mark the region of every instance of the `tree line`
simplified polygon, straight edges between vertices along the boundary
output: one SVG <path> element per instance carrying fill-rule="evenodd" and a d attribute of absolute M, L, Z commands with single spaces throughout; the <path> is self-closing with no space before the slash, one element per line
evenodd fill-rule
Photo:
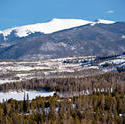
<path fill-rule="evenodd" d="M 10 90 L 24 90 L 22 89 L 29 90 L 45 90 L 50 91 L 65 92 L 69 92 L 69 93 L 85 91 L 87 90 L 92 93 L 96 91 L 102 90 L 102 89 L 106 91 L 107 92 L 111 92 L 111 90 L 117 90 L 121 92 L 125 91 L 125 72 L 120 72 L 122 73 L 116 72 L 112 72 L 114 73 L 107 73 L 94 76 L 82 77 L 74 77 L 56 78 L 51 78 L 37 79 L 33 79 L 20 82 L 8 83 L 0 85 L 0 91 L 7 92 Z"/>

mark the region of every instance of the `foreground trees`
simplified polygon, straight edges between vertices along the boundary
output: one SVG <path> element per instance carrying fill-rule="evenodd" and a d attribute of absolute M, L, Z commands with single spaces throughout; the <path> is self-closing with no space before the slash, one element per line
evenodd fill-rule
<path fill-rule="evenodd" d="M 115 91 L 115 92 L 108 94 L 110 93 L 102 93 L 98 92 L 91 95 L 83 95 L 65 98 L 61 98 L 57 96 L 49 97 L 45 98 L 41 97 L 37 97 L 37 98 L 27 103 L 27 100 L 21 101 L 12 100 L 12 99 L 9 100 L 0 104 L 0 123 L 3 124 L 5 123 L 10 124 L 16 124 L 14 123 L 23 124 L 73 124 L 124 124 L 125 122 L 125 92 L 120 93 Z M 28 108 L 24 110 L 24 106 Z"/>
<path fill-rule="evenodd" d="M 39 89 L 54 90 L 58 92 L 52 97 L 38 97 L 29 102 L 30 94 L 24 94 L 24 101 L 18 101 L 11 99 L 7 101 L 3 101 L 3 103 L 0 103 L 0 124 L 125 124 L 125 73 L 115 73 L 109 73 L 101 75 L 88 77 L 84 78 L 68 78 L 46 79 L 38 80 L 34 79 L 26 82 L 9 84 L 4 85 L 0 86 L 0 90 L 9 89 L 12 85 L 12 89 L 30 89 L 41 90 Z M 63 94 L 61 98 L 59 94 Z"/>

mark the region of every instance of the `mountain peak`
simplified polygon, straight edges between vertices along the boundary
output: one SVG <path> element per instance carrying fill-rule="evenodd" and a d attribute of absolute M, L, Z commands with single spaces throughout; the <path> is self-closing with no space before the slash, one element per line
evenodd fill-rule
<path fill-rule="evenodd" d="M 116 22 L 114 21 L 106 20 L 102 19 L 98 19 L 92 23 L 91 22 L 91 26 L 94 26 L 96 24 L 114 24 Z"/>
<path fill-rule="evenodd" d="M 101 23 L 106 24 L 111 24 L 115 22 L 111 21 L 105 20 L 100 19 L 94 22 L 84 20 L 80 19 L 63 19 L 53 18 L 51 21 L 43 23 L 39 23 L 28 25 L 16 27 L 8 29 L 1 31 L 0 30 L 0 34 L 3 34 L 5 40 L 7 40 L 7 36 L 11 34 L 14 30 L 15 34 L 15 36 L 19 37 L 23 37 L 27 36 L 32 33 L 39 32 L 46 34 L 48 34 L 59 31 L 72 28 L 80 26 L 89 24 L 93 25 Z"/>
<path fill-rule="evenodd" d="M 8 29 L 2 31 L 3 36 L 4 34 L 5 40 L 7 36 L 11 34 L 12 31 L 15 31 L 16 32 L 16 36 L 20 37 L 24 37 L 29 35 L 31 33 L 40 32 L 45 34 L 49 34 L 55 32 L 63 30 L 68 29 L 79 26 L 84 25 L 91 23 L 91 22 L 80 19 L 59 19 L 55 18 L 50 21 L 45 23 L 40 23 L 28 25 L 22 26 L 17 27 Z"/>
<path fill-rule="evenodd" d="M 76 27 L 75 25 L 78 25 L 76 26 L 81 25 L 85 25 L 93 22 L 81 19 L 64 19 L 54 18 L 49 22 L 46 23 L 53 23 L 51 22 L 55 23 L 67 25 L 74 25 Z"/>
<path fill-rule="evenodd" d="M 90 55 L 98 56 L 102 56 L 115 55 L 120 54 L 125 51 L 125 35 L 125 23 L 120 23 L 120 22 L 113 24 L 101 24 L 105 22 L 101 20 L 100 21 L 83 23 L 86 21 L 84 20 L 59 19 L 59 20 L 50 21 L 46 23 L 40 23 L 18 27 L 16 27 L 12 30 L 11 34 L 7 36 L 7 40 L 4 40 L 2 35 L 0 35 L 0 43 L 1 41 L 0 48 L 1 53 L 0 55 L 0 59 L 34 59 L 55 58 L 62 57 L 75 56 L 92 56 Z M 40 32 L 46 33 L 50 33 L 52 34 L 46 35 L 47 34 L 41 35 Z M 24 38 L 17 37 L 18 36 L 24 36 L 27 35 L 29 36 Z M 29 35 L 27 34 L 31 32 L 36 32 L 33 34 Z M 92 27 L 91 24 L 96 24 Z M 70 28 L 74 26 L 76 28 Z M 57 33 L 51 33 L 52 32 L 56 31 L 55 32 Z M 83 27 L 84 24 L 88 24 L 84 26 Z M 67 29 L 68 30 L 64 30 L 62 29 Z M 18 35 L 16 36 L 15 36 L 16 33 Z M 58 31 L 62 30 L 64 31 Z M 121 48 L 122 45 L 122 50 Z"/>
<path fill-rule="evenodd" d="M 116 22 L 108 20 L 99 19 L 95 22 L 99 23 L 108 24 L 112 24 Z"/>

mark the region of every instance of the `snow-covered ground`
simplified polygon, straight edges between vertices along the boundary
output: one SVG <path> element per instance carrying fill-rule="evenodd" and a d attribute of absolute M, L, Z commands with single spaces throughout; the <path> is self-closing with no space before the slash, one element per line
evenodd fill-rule
<path fill-rule="evenodd" d="M 40 91 L 24 91 L 16 92 L 18 91 L 14 91 L 10 92 L 6 92 L 8 93 L 0 92 L 0 102 L 3 102 L 3 100 L 8 100 L 12 98 L 12 99 L 19 100 L 23 100 L 24 98 L 24 93 L 26 98 L 28 93 L 29 99 L 30 100 L 34 99 L 38 96 L 45 97 L 49 96 L 53 96 L 55 92 Z"/>
<path fill-rule="evenodd" d="M 95 56 L 91 56 L 75 57 L 71 57 L 55 59 L 50 59 L 38 61 L 1 61 L 0 64 L 0 85 L 3 84 L 7 83 L 18 82 L 28 80 L 33 78 L 37 78 L 39 79 L 44 78 L 63 77 L 76 76 L 82 77 L 92 75 L 93 73 L 98 74 L 117 71 L 117 68 L 124 67 L 125 67 L 125 55 L 121 55 L 119 56 L 103 59 L 98 60 Z M 11 91 L 13 92 L 8 92 L 6 93 L 0 92 L 0 102 L 4 101 L 3 100 L 3 99 L 7 100 L 11 98 L 18 100 L 23 100 L 24 96 L 24 92 Z M 54 92 L 36 91 L 25 91 L 25 93 L 29 95 L 29 99 L 31 100 L 35 98 L 37 96 L 51 96 L 55 93 Z"/>
<path fill-rule="evenodd" d="M 101 24 L 99 23 L 106 24 L 112 24 L 116 22 L 112 21 L 99 19 L 95 22 L 91 23 L 91 26 L 94 26 L 96 24 Z"/>
<path fill-rule="evenodd" d="M 17 80 L 5 79 L 1 80 L 3 79 L 0 80 L 0 85 L 3 84 L 8 83 L 19 82 L 21 80 Z"/>
<path fill-rule="evenodd" d="M 102 71 L 102 73 L 111 72 L 117 71 L 117 67 L 125 67 L 125 55 L 121 55 L 119 56 L 114 57 L 107 59 L 102 59 L 98 60 L 95 56 L 88 56 L 74 57 L 70 57 L 54 59 L 50 59 L 38 61 L 1 61 L 0 64 L 0 85 L 3 84 L 7 83 L 16 82 L 27 80 L 34 78 L 43 78 L 47 77 L 49 78 L 53 76 L 56 77 L 58 72 L 61 77 L 61 72 L 63 76 L 70 76 L 66 74 L 66 73 L 74 74 L 76 75 L 78 71 L 86 71 L 94 69 L 97 70 Z M 84 74 L 84 73 L 81 73 L 80 77 L 85 75 Z M 65 72 L 66 75 L 64 75 Z"/>
<path fill-rule="evenodd" d="M 120 58 L 122 59 L 117 59 L 106 61 L 105 61 L 99 64 L 102 65 L 103 65 L 107 63 L 110 64 L 120 64 L 125 63 L 125 57 L 124 59 Z"/>

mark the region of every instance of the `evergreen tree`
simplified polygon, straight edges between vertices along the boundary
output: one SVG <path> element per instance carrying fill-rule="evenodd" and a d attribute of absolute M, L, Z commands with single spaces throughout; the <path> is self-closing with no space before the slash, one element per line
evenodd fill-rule
<path fill-rule="evenodd" d="M 23 106 L 23 110 L 25 114 L 27 111 L 27 102 L 25 96 L 26 98 L 25 93 L 24 91 L 24 95 Z"/>

